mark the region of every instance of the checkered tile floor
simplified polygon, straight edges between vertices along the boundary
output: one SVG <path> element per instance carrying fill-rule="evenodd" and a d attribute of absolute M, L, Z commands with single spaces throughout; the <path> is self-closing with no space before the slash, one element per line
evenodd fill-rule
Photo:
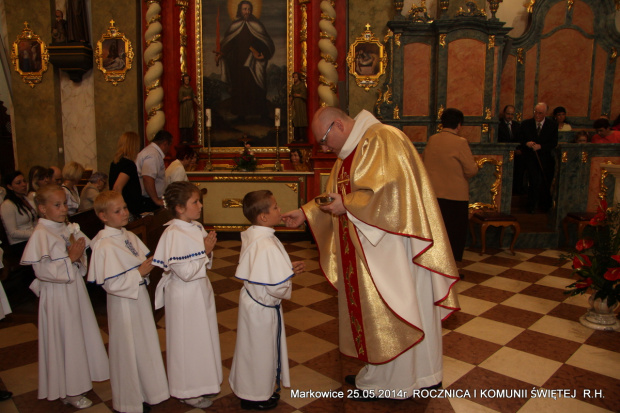
<path fill-rule="evenodd" d="M 586 296 L 568 298 L 562 292 L 570 277 L 569 265 L 558 263 L 559 250 L 519 250 L 515 257 L 498 249 L 482 256 L 470 249 L 461 265 L 465 280 L 457 284 L 462 310 L 444 322 L 444 388 L 452 391 L 451 397 L 420 398 L 401 401 L 360 402 L 339 398 L 292 398 L 288 389 L 283 390 L 280 403 L 275 412 L 539 412 L 620 412 L 620 333 L 595 331 L 579 325 L 578 320 L 588 306 Z M 294 278 L 294 292 L 291 300 L 283 303 L 293 389 L 322 391 L 332 389 L 350 390 L 343 382 L 344 375 L 356 373 L 361 364 L 340 355 L 338 351 L 336 293 L 322 276 L 316 258 L 316 249 L 308 242 L 285 243 L 292 260 L 306 259 L 307 272 Z M 60 403 L 37 400 L 37 347 L 36 306 L 35 302 L 19 308 L 0 323 L 0 388 L 14 392 L 14 399 L 0 403 L 0 412 L 69 412 L 75 410 Z M 227 383 L 235 343 L 238 295 L 241 284 L 233 278 L 241 244 L 236 241 L 222 241 L 216 246 L 214 268 L 209 274 L 215 292 L 225 377 L 221 392 L 207 412 L 236 412 L 241 410 Z M 96 403 L 87 412 L 110 412 L 112 408 L 109 382 L 95 384 L 88 396 Z M 200 412 L 172 399 L 153 407 L 152 413 Z M 165 319 L 159 318 L 161 349 L 165 351 Z M 107 340 L 105 317 L 99 317 L 103 336 Z M 543 391 L 555 389 L 563 390 L 552 395 Z M 531 398 L 532 389 L 540 396 Z"/>

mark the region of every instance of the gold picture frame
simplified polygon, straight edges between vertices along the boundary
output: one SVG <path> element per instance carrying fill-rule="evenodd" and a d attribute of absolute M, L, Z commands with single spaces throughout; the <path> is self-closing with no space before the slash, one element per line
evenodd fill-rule
<path fill-rule="evenodd" d="M 42 81 L 43 73 L 47 71 L 49 60 L 49 54 L 46 45 L 39 36 L 35 34 L 29 26 L 28 22 L 24 22 L 24 29 L 13 44 L 11 56 L 15 71 L 21 75 L 23 82 L 33 87 Z"/>
<path fill-rule="evenodd" d="M 375 87 L 379 84 L 379 79 L 385 72 L 387 65 L 387 55 L 385 52 L 385 47 L 374 35 L 370 29 L 370 25 L 366 24 L 366 29 L 350 46 L 349 52 L 347 56 L 347 63 L 349 67 L 349 73 L 355 77 L 357 86 L 364 88 L 367 92 L 371 87 Z"/>
<path fill-rule="evenodd" d="M 115 21 L 111 19 L 110 26 L 97 43 L 95 54 L 96 64 L 99 69 L 103 74 L 106 81 L 112 82 L 114 86 L 125 80 L 126 74 L 131 68 L 134 56 L 132 44 L 130 40 L 126 38 L 124 34 L 115 27 Z"/>

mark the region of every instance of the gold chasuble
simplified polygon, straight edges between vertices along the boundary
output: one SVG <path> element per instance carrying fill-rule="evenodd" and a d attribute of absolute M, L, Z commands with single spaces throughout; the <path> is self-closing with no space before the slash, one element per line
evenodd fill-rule
<path fill-rule="evenodd" d="M 424 339 L 420 321 L 421 313 L 429 313 L 419 308 L 414 291 L 414 277 L 431 277 L 434 308 L 430 310 L 443 320 L 459 308 L 453 286 L 459 278 L 434 192 L 416 149 L 402 131 L 376 122 L 366 130 L 355 149 L 343 160 L 336 161 L 327 184 L 327 192 L 336 192 L 342 196 L 347 213 L 337 217 L 321 211 L 313 201 L 302 207 L 317 243 L 321 268 L 329 281 L 339 292 L 339 331 L 340 349 L 343 354 L 373 364 L 381 364 L 389 362 Z"/>

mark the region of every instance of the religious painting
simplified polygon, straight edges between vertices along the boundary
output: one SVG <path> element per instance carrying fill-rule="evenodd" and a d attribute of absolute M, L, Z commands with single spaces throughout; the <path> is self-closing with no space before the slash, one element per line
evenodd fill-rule
<path fill-rule="evenodd" d="M 110 20 L 110 26 L 107 31 L 97 43 L 95 55 L 97 67 L 103 72 L 106 81 L 112 82 L 115 85 L 124 80 L 127 72 L 131 68 L 134 55 L 131 43 L 115 26 L 113 20 Z"/>
<path fill-rule="evenodd" d="M 387 65 L 387 56 L 384 45 L 378 40 L 370 30 L 370 26 L 366 24 L 366 29 L 355 41 L 351 46 L 347 58 L 347 63 L 349 67 L 349 73 L 355 77 L 357 86 L 362 87 L 367 91 L 372 87 L 378 86 L 378 78 L 385 73 L 385 69 Z"/>
<path fill-rule="evenodd" d="M 48 69 L 49 56 L 46 45 L 30 28 L 27 22 L 25 22 L 23 31 L 14 43 L 11 55 L 12 61 L 16 72 L 19 73 L 23 81 L 33 87 L 42 80 L 42 75 Z"/>
<path fill-rule="evenodd" d="M 284 145 L 292 139 L 288 93 L 292 70 L 292 35 L 293 25 L 292 0 L 203 0 L 197 3 L 197 32 L 201 34 L 201 48 L 197 52 L 197 87 L 202 91 L 204 108 L 211 110 L 210 135 L 212 147 L 242 147 L 241 139 L 247 139 L 253 147 L 276 147 L 276 136 L 280 145 Z"/>

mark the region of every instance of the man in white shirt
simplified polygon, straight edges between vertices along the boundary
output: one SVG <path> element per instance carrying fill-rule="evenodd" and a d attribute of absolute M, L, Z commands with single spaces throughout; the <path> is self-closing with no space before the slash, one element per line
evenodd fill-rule
<path fill-rule="evenodd" d="M 160 130 L 153 139 L 151 144 L 144 148 L 138 155 L 136 159 L 136 164 L 141 186 L 145 211 L 153 211 L 164 205 L 162 199 L 166 187 L 165 178 L 165 169 L 164 158 L 169 151 L 172 144 L 172 135 L 168 132 L 164 130 Z"/>

